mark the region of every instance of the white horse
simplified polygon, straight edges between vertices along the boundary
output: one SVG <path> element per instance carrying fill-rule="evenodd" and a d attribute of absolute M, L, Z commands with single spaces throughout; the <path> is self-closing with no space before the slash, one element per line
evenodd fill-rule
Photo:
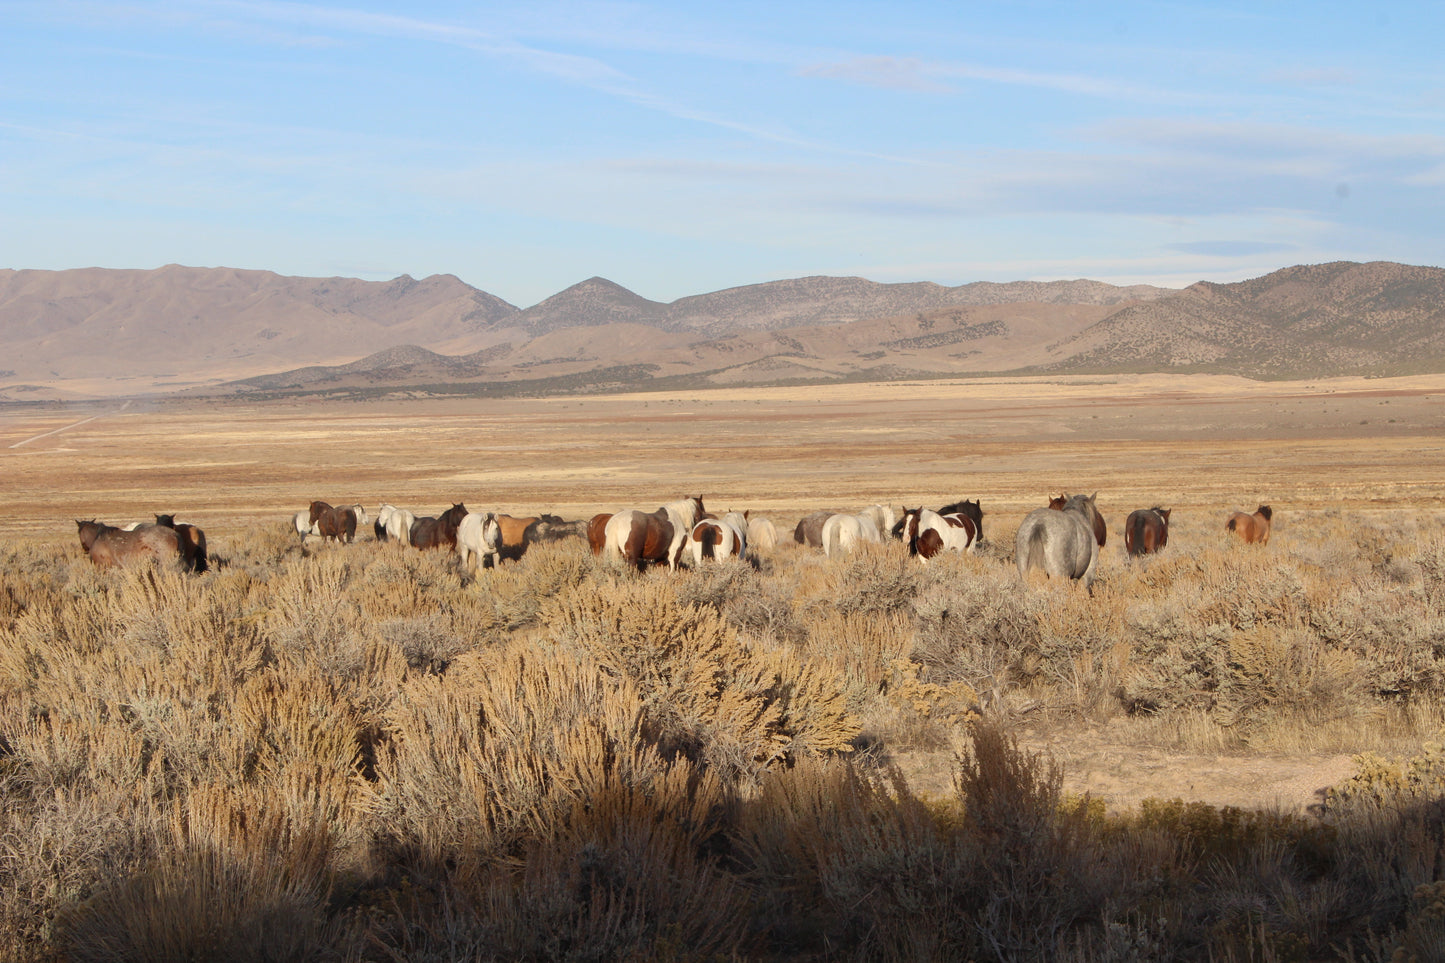
<path fill-rule="evenodd" d="M 746 526 L 747 520 L 742 513 L 730 512 L 720 519 L 705 519 L 697 522 L 690 531 L 688 541 L 694 565 L 700 567 L 705 559 L 719 560 L 731 557 L 743 558 L 747 550 Z"/>
<path fill-rule="evenodd" d="M 464 567 L 474 574 L 490 559 L 492 567 L 499 565 L 502 540 L 501 528 L 495 513 L 489 512 L 479 513 L 469 512 L 461 521 L 457 529 L 456 549 Z"/>
<path fill-rule="evenodd" d="M 860 514 L 854 515 L 836 514 L 829 517 L 824 523 L 821 536 L 824 553 L 829 558 L 851 552 L 856 544 L 863 542 L 882 543 L 882 536 L 871 514 Z"/>
<path fill-rule="evenodd" d="M 926 508 L 903 511 L 902 541 L 908 545 L 910 553 L 919 557 L 924 563 L 943 551 L 968 552 L 973 551 L 979 539 L 979 527 L 973 519 L 961 513 L 942 515 Z"/>
<path fill-rule="evenodd" d="M 1041 568 L 1050 576 L 1080 580 L 1090 589 L 1096 573 L 1100 548 L 1093 522 L 1099 517 L 1092 496 L 1075 495 L 1068 498 L 1061 511 L 1050 508 L 1036 509 L 1027 515 L 1016 533 L 1015 548 L 1015 561 L 1020 578 L 1026 578 L 1030 569 Z"/>
<path fill-rule="evenodd" d="M 358 531 L 371 523 L 371 519 L 363 505 L 359 504 L 349 506 L 355 514 Z"/>
<path fill-rule="evenodd" d="M 619 559 L 628 565 L 643 568 L 647 562 L 666 562 L 671 570 L 675 570 L 690 532 L 700 516 L 705 512 L 701 496 L 693 496 L 669 503 L 650 514 L 631 508 L 615 513 L 606 523 L 603 555 L 610 559 Z"/>
<path fill-rule="evenodd" d="M 378 540 L 395 540 L 404 545 L 410 545 L 410 530 L 416 519 L 414 513 L 404 509 L 399 509 L 389 504 L 381 504 L 373 527 Z"/>
<path fill-rule="evenodd" d="M 886 536 L 891 533 L 897 522 L 897 517 L 892 507 L 887 505 L 875 504 L 862 509 L 857 513 L 860 517 L 865 516 L 871 520 L 881 536 Z"/>
<path fill-rule="evenodd" d="M 304 539 L 308 535 L 320 535 L 318 524 L 311 523 L 309 511 L 304 510 L 296 513 L 293 517 L 293 525 L 296 533 Z"/>
<path fill-rule="evenodd" d="M 755 555 L 760 552 L 770 554 L 775 551 L 777 543 L 777 531 L 773 522 L 763 517 L 748 517 L 746 533 L 748 543 L 752 548 Z"/>

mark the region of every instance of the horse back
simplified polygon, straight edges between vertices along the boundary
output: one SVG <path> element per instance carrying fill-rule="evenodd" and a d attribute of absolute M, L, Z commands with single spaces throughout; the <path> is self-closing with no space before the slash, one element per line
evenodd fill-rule
<path fill-rule="evenodd" d="M 153 560 L 164 565 L 179 565 L 183 560 L 179 535 L 172 529 L 154 526 L 130 532 L 124 532 L 117 529 L 106 529 L 100 532 L 91 547 L 90 556 L 93 563 L 100 568 L 107 568 L 139 561 Z"/>

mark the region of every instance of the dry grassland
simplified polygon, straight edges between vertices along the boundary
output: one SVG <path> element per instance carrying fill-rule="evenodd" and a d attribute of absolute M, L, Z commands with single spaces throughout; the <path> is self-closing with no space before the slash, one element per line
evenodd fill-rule
<path fill-rule="evenodd" d="M 1221 378 L 935 383 L 509 401 L 1 410 L 0 722 L 0 954 L 17 959 L 988 959 L 1435 959 L 1445 939 L 1445 754 L 1435 741 L 1445 719 L 1445 377 L 1268 385 Z M 894 544 L 835 561 L 786 543 L 759 562 L 637 577 L 596 562 L 575 539 L 546 545 L 471 580 L 451 557 L 384 544 L 304 545 L 283 527 L 313 497 L 433 512 L 450 504 L 577 517 L 696 492 L 714 509 L 752 508 L 774 518 L 784 536 L 808 509 L 981 498 L 988 546 L 923 567 Z M 1024 591 L 1008 561 L 1018 519 L 1060 489 L 1097 491 L 1111 529 L 1094 592 L 1037 581 Z M 207 575 L 93 570 L 76 548 L 72 517 L 141 518 L 162 510 L 206 527 L 219 566 Z M 1173 507 L 1170 545 L 1159 558 L 1127 561 L 1120 526 L 1131 508 Z M 1226 512 L 1272 503 L 1276 534 L 1263 550 L 1224 537 Z"/>

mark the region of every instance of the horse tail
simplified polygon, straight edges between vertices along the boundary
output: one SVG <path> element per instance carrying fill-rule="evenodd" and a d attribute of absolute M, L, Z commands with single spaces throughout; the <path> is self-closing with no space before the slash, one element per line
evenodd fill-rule
<path fill-rule="evenodd" d="M 824 522 L 820 535 L 824 555 L 830 558 L 839 553 L 841 546 L 841 524 L 828 524 L 833 520 L 830 518 Z"/>
<path fill-rule="evenodd" d="M 1236 532 L 1238 519 L 1235 517 L 1231 517 L 1226 524 L 1226 530 L 1230 532 Z"/>
<path fill-rule="evenodd" d="M 1016 548 L 1016 564 L 1020 576 L 1024 577 L 1031 568 L 1044 568 L 1047 572 L 1045 552 L 1045 543 L 1046 537 L 1043 525 L 1035 524 L 1020 538 Z"/>

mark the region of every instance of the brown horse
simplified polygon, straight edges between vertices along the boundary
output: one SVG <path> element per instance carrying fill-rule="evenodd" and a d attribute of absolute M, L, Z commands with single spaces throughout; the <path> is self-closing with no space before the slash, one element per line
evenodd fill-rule
<path fill-rule="evenodd" d="M 796 542 L 806 547 L 817 548 L 822 547 L 822 540 L 821 536 L 823 525 L 834 512 L 826 510 L 819 510 L 805 516 L 800 520 L 795 528 L 793 537 Z"/>
<path fill-rule="evenodd" d="M 207 571 L 209 566 L 207 545 L 204 531 L 197 526 L 186 523 L 176 523 L 173 514 L 155 514 L 156 525 L 174 530 L 178 536 L 179 548 L 183 566 L 190 571 L 198 573 Z"/>
<path fill-rule="evenodd" d="M 1232 514 L 1225 526 L 1226 530 L 1238 536 L 1246 543 L 1268 544 L 1272 526 L 1272 508 L 1267 505 L 1260 505 L 1252 515 L 1238 512 Z"/>
<path fill-rule="evenodd" d="M 148 524 L 130 532 L 92 520 L 86 521 L 76 520 L 81 546 L 96 567 L 104 569 L 128 563 L 153 561 L 164 566 L 180 566 L 182 562 L 180 539 L 173 529 Z"/>
<path fill-rule="evenodd" d="M 1095 507 L 1092 511 L 1092 526 L 1094 535 L 1099 547 L 1104 547 L 1107 539 L 1107 530 L 1106 523 Z M 1059 496 L 1050 496 L 1048 507 L 1055 510 L 1062 510 L 1070 497 L 1066 491 Z M 1091 507 L 1097 496 L 1097 491 L 1088 499 Z"/>
<path fill-rule="evenodd" d="M 314 500 L 310 503 L 309 510 L 309 521 L 312 527 L 316 526 L 322 515 L 332 510 L 332 506 L 326 502 L 318 500 Z"/>
<path fill-rule="evenodd" d="M 541 516 L 517 517 L 498 513 L 495 517 L 500 527 L 502 540 L 499 550 L 499 559 L 515 560 L 520 558 L 526 551 L 535 534 L 537 527 L 541 521 Z"/>
<path fill-rule="evenodd" d="M 612 513 L 599 513 L 591 518 L 587 524 L 587 536 L 590 549 L 594 556 L 600 556 L 605 546 L 607 522 L 612 518 Z"/>
<path fill-rule="evenodd" d="M 358 521 L 355 510 L 351 507 L 328 507 L 317 518 L 318 531 L 323 540 L 329 538 L 339 542 L 353 542 Z"/>
<path fill-rule="evenodd" d="M 442 513 L 440 517 L 422 517 L 415 520 L 410 531 L 410 543 L 418 549 L 446 549 L 455 550 L 457 529 L 463 519 L 467 514 L 467 510 L 463 503 L 455 503 L 451 508 Z"/>
<path fill-rule="evenodd" d="M 1124 531 L 1126 550 L 1131 557 L 1155 553 L 1161 550 L 1166 546 L 1168 538 L 1168 527 L 1171 510 L 1157 507 L 1133 511 L 1127 518 Z"/>

